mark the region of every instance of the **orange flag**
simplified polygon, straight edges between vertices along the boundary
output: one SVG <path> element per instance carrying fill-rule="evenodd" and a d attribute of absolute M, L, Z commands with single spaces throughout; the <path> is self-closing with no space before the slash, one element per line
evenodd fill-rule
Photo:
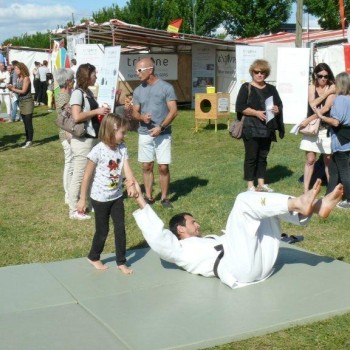
<path fill-rule="evenodd" d="M 344 9 L 344 0 L 339 0 L 339 10 L 341 23 L 343 34 L 344 37 L 345 26 L 345 22 Z"/>
<path fill-rule="evenodd" d="M 178 33 L 183 21 L 182 19 L 177 19 L 171 22 L 170 23 L 167 28 L 167 31 L 173 33 Z"/>

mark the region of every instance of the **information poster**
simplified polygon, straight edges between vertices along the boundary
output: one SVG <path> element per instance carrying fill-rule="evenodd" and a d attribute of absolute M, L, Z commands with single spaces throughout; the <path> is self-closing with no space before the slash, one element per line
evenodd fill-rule
<path fill-rule="evenodd" d="M 99 86 L 97 99 L 100 106 L 104 103 L 106 103 L 113 109 L 115 98 L 116 87 L 118 86 L 118 74 L 120 61 L 121 51 L 121 46 L 115 46 L 113 47 L 106 47 L 105 50 L 102 65 L 99 72 L 98 81 L 98 86 Z"/>
<path fill-rule="evenodd" d="M 289 124 L 297 124 L 307 117 L 308 96 L 309 74 L 310 48 L 278 48 L 277 71 L 277 83 L 276 87 L 283 103 L 283 113 L 284 123 Z"/>
<path fill-rule="evenodd" d="M 230 92 L 230 86 L 232 86 L 235 75 L 236 65 L 236 56 L 235 51 L 217 51 L 216 56 L 216 82 L 217 92 L 221 92 L 225 93 Z"/>
<path fill-rule="evenodd" d="M 206 93 L 206 86 L 215 86 L 216 56 L 216 48 L 206 45 L 192 45 L 192 108 L 194 108 L 194 99 L 196 93 Z"/>

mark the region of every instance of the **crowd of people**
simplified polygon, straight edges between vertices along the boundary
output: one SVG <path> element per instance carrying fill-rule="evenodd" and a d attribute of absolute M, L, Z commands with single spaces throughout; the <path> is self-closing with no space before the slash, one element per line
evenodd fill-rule
<path fill-rule="evenodd" d="M 315 67 L 308 95 L 309 108 L 307 117 L 298 125 L 301 129 L 317 119 L 321 120 L 317 135 L 304 135 L 299 148 L 307 153 L 304 174 L 304 194 L 296 198 L 276 193 L 267 182 L 267 159 L 273 142 L 284 138 L 283 104 L 276 87 L 266 81 L 271 72 L 270 63 L 260 58 L 253 62 L 249 69 L 251 81 L 242 85 L 237 96 L 236 109 L 238 120 L 244 118 L 242 136 L 245 151 L 243 177 L 247 184 L 247 191 L 239 195 L 227 221 L 226 234 L 222 236 L 212 236 L 207 240 L 202 240 L 198 224 L 190 213 L 177 214 L 170 221 L 168 231 L 151 207 L 155 201 L 153 194 L 154 174 L 154 162 L 158 164 L 160 190 L 159 203 L 165 208 L 173 208 L 169 195 L 172 134 L 172 124 L 177 114 L 177 98 L 173 86 L 157 77 L 155 63 L 151 57 L 138 60 L 135 67 L 140 83 L 133 93 L 126 96 L 124 105 L 113 108 L 99 105 L 90 87 L 94 86 L 97 79 L 95 67 L 89 63 L 78 65 L 72 60 L 74 69 L 64 68 L 57 70 L 54 75 L 48 72 L 47 62 L 36 62 L 32 74 L 36 95 L 32 96 L 30 74 L 25 64 L 15 61 L 11 64 L 12 71 L 0 63 L 0 95 L 11 119 L 16 100 L 24 124 L 26 139 L 23 148 L 31 147 L 34 133 L 32 120 L 34 105 L 47 104 L 59 114 L 68 103 L 71 108 L 72 117 L 76 123 L 84 123 L 86 132 L 83 136 L 78 137 L 59 129 L 59 137 L 64 153 L 63 187 L 65 194 L 65 202 L 69 207 L 69 218 L 77 220 L 91 220 L 90 212 L 94 211 L 95 231 L 88 257 L 89 262 L 99 271 L 108 268 L 100 259 L 109 230 L 109 218 L 113 220 L 117 267 L 125 274 L 132 274 L 125 257 L 126 245 L 125 213 L 123 199 L 123 186 L 125 185 L 129 196 L 134 198 L 141 208 L 133 214 L 148 244 L 164 259 L 175 263 L 189 272 L 206 276 L 216 276 L 232 288 L 263 280 L 270 275 L 279 249 L 280 230 L 277 218 L 303 225 L 314 212 L 326 218 L 335 206 L 350 210 L 350 76 L 346 73 L 338 74 L 335 78 L 329 66 L 323 62 Z M 135 130 L 137 125 L 138 136 L 138 160 L 142 166 L 144 194 L 130 166 L 124 138 L 128 130 Z M 310 184 L 317 153 L 323 154 L 328 183 L 326 196 L 320 200 L 316 198 L 320 191 L 321 181 Z M 61 88 L 56 99 L 52 98 L 52 86 L 54 79 Z M 16 94 L 17 99 L 6 98 Z M 1 89 L 8 93 L 1 96 Z"/>

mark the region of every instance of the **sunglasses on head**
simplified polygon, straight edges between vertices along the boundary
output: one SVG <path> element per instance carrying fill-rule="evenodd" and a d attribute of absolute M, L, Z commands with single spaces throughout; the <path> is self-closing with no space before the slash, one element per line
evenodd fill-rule
<path fill-rule="evenodd" d="M 317 74 L 317 78 L 320 79 L 325 78 L 323 79 L 328 79 L 329 77 L 329 75 L 327 75 Z"/>
<path fill-rule="evenodd" d="M 149 69 L 153 69 L 153 67 L 147 67 L 143 68 L 139 68 L 135 70 L 138 74 L 139 73 L 144 72 L 144 71 Z"/>
<path fill-rule="evenodd" d="M 266 75 L 266 72 L 259 70 L 253 70 L 253 73 L 256 74 Z"/>

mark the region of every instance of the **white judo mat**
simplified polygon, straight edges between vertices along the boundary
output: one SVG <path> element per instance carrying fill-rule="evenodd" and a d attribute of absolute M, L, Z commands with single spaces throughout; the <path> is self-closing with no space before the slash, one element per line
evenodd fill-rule
<path fill-rule="evenodd" d="M 217 279 L 191 275 L 166 262 L 160 260 L 157 255 L 148 249 L 128 250 L 128 259 L 135 272 L 132 276 L 124 276 L 116 268 L 113 254 L 102 256 L 110 268 L 106 271 L 96 271 L 85 258 L 49 263 L 21 265 L 0 268 L 0 329 L 1 349 L 27 349 L 73 350 L 80 349 L 91 350 L 107 348 L 125 350 L 198 349 L 231 342 L 330 317 L 350 310 L 350 265 L 342 262 L 301 250 L 287 244 L 282 244 L 274 274 L 264 282 L 233 290 L 223 284 Z M 286 301 L 293 300 L 292 304 Z"/>

